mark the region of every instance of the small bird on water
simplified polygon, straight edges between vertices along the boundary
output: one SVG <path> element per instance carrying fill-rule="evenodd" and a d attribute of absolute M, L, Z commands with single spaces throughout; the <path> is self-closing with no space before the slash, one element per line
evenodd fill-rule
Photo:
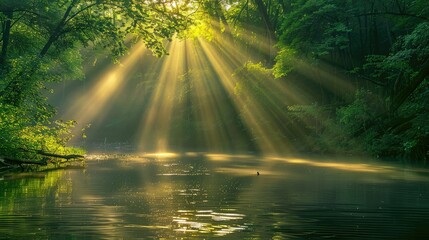
<path fill-rule="evenodd" d="M 257 170 L 257 176 L 261 175 L 260 174 Z"/>

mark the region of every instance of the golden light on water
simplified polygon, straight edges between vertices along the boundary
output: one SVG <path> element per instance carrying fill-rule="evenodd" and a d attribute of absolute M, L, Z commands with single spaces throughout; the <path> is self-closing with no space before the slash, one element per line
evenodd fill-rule
<path fill-rule="evenodd" d="M 180 156 L 181 155 L 177 153 L 167 152 L 157 152 L 153 153 L 148 153 L 140 155 L 143 157 L 150 158 L 162 159 L 175 158 L 176 158 Z"/>
<path fill-rule="evenodd" d="M 250 159 L 255 157 L 254 155 L 238 154 L 234 154 L 216 153 L 205 153 L 203 156 L 210 160 L 224 160 L 241 159 Z"/>
<path fill-rule="evenodd" d="M 279 161 L 291 164 L 306 165 L 315 167 L 328 168 L 345 171 L 357 172 L 376 173 L 391 173 L 398 170 L 392 167 L 366 163 L 341 162 L 335 161 L 318 161 L 306 159 L 298 158 L 294 158 L 272 157 L 268 157 L 264 159 L 270 162 L 273 161 Z"/>

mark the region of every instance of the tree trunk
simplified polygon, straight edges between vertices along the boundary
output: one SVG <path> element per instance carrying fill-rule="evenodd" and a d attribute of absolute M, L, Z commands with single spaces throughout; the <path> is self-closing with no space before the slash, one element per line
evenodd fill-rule
<path fill-rule="evenodd" d="M 277 39 L 275 33 L 275 29 L 269 17 L 268 12 L 267 6 L 264 4 L 263 0 L 254 0 L 255 3 L 265 25 L 268 34 L 268 38 L 270 47 L 274 45 L 275 44 Z M 268 62 L 270 64 L 274 64 L 274 61 L 275 55 L 274 51 L 270 50 Z"/>
<path fill-rule="evenodd" d="M 422 64 L 421 70 L 416 77 L 412 80 L 410 84 L 403 88 L 403 90 L 396 95 L 393 99 L 392 103 L 388 111 L 386 111 L 382 113 L 377 117 L 370 121 L 370 123 L 366 126 L 369 127 L 373 127 L 376 123 L 377 121 L 381 119 L 385 119 L 389 117 L 389 115 L 393 115 L 402 105 L 407 99 L 420 85 L 429 75 L 429 57 L 423 65 Z M 365 130 L 364 128 L 360 128 L 360 129 L 353 133 L 353 136 L 358 136 L 362 134 Z"/>
<path fill-rule="evenodd" d="M 39 54 L 42 58 L 44 56 L 52 45 L 58 38 L 61 34 L 62 28 L 65 26 L 67 19 L 70 15 L 71 11 L 74 7 L 77 2 L 77 0 L 73 0 L 73 1 L 69 6 L 63 16 L 63 17 L 51 34 L 48 40 Z"/>
<path fill-rule="evenodd" d="M 258 10 L 261 15 L 263 21 L 268 32 L 269 36 L 272 39 L 270 40 L 274 40 L 276 39 L 274 26 L 273 25 L 270 19 L 268 14 L 268 10 L 266 6 L 262 0 L 254 0 L 254 1 L 257 6 Z"/>
<path fill-rule="evenodd" d="M 215 6 L 214 6 L 216 14 L 219 18 L 221 22 L 224 26 L 225 28 L 225 32 L 226 40 L 231 42 L 233 44 L 232 33 L 231 29 L 227 21 L 221 5 L 219 1 L 216 1 L 214 2 Z"/>
<path fill-rule="evenodd" d="M 411 81 L 411 83 L 404 87 L 393 99 L 392 104 L 390 108 L 390 113 L 392 113 L 396 111 L 407 99 L 419 86 L 429 75 L 429 57 L 422 66 L 420 71 L 416 77 Z"/>
<path fill-rule="evenodd" d="M 10 40 L 10 33 L 12 24 L 11 24 L 13 16 L 13 12 L 11 11 L 6 11 L 8 12 L 3 12 L 7 18 L 4 25 L 3 32 L 2 41 L 3 39 L 2 47 L 0 55 L 0 68 L 2 69 L 6 69 L 7 67 L 7 55 L 8 47 Z"/>

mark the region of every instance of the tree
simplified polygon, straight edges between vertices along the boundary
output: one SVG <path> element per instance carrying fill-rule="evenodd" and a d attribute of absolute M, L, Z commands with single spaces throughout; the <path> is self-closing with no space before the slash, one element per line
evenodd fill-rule
<path fill-rule="evenodd" d="M 2 101 L 16 105 L 20 105 L 25 100 L 32 88 L 36 86 L 36 77 L 42 75 L 39 70 L 44 61 L 54 61 L 58 60 L 57 56 L 65 51 L 90 44 L 110 48 L 115 56 L 121 56 L 126 50 L 126 39 L 132 37 L 141 40 L 158 55 L 165 53 L 162 43 L 163 39 L 169 38 L 186 24 L 186 20 L 183 14 L 166 3 L 161 4 L 156 1 L 129 0 L 125 1 L 113 0 L 94 0 L 90 1 L 76 0 L 48 1 L 50 0 L 38 1 L 27 0 L 16 4 L 11 1 L 7 1 L 0 5 L 0 11 L 3 15 L 4 21 L 1 61 L 4 65 L 3 76 L 8 76 L 7 82 L 3 82 L 3 87 L 1 91 Z M 22 37 L 29 34 L 39 40 L 29 49 L 25 49 L 27 57 L 32 63 L 21 71 L 13 74 L 7 65 L 12 63 L 15 59 L 24 57 L 17 52 L 13 53 L 13 49 L 10 43 L 28 40 Z"/>
<path fill-rule="evenodd" d="M 141 41 L 158 56 L 164 54 L 163 40 L 172 38 L 175 33 L 185 27 L 188 23 L 187 11 L 191 7 L 188 0 L 182 4 L 175 4 L 175 1 L 113 0 L 25 0 L 19 1 L 5 0 L 0 2 L 1 43 L 0 62 L 0 156 L 5 156 L 9 159 L 31 159 L 35 161 L 44 161 L 48 158 L 80 151 L 65 148 L 66 140 L 70 138 L 70 129 L 75 122 L 50 122 L 56 111 L 47 104 L 42 90 L 47 89 L 47 83 L 64 79 L 83 79 L 81 50 L 85 47 L 108 48 L 114 58 L 123 55 L 131 44 Z"/>
<path fill-rule="evenodd" d="M 289 75 L 300 74 L 299 61 L 306 62 L 315 69 L 324 69 L 332 77 L 340 75 L 343 84 L 354 85 L 358 93 L 355 98 L 336 98 L 342 93 L 329 93 L 324 85 L 323 95 L 335 95 L 319 102 L 326 104 L 340 104 L 344 107 L 338 113 L 340 120 L 347 116 L 347 121 L 337 122 L 351 137 L 361 137 L 369 149 L 373 149 L 376 154 L 383 155 L 382 153 L 397 154 L 406 152 L 410 153 L 412 149 L 419 148 L 418 152 L 427 157 L 427 148 L 423 147 L 428 136 L 421 120 L 428 105 L 423 100 L 427 93 L 424 89 L 429 75 L 428 61 L 429 8 L 426 1 L 422 0 L 405 1 L 401 0 L 366 0 L 362 1 L 352 0 L 345 1 L 337 0 L 292 0 L 285 11 L 281 29 L 278 30 L 280 51 L 276 58 L 274 70 L 276 76 L 288 79 Z M 300 78 L 308 86 L 313 82 L 320 82 L 321 78 L 315 74 L 308 79 Z M 377 96 L 376 100 L 368 104 L 366 96 Z M 329 84 L 328 88 L 335 87 Z M 383 147 L 374 148 L 378 145 Z"/>

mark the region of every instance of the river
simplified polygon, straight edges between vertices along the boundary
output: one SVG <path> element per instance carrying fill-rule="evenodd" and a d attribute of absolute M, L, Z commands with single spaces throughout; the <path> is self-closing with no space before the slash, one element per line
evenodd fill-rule
<path fill-rule="evenodd" d="M 421 239 L 429 234 L 429 172 L 426 168 L 348 157 L 265 157 L 259 156 L 197 153 L 169 154 L 124 155 L 90 155 L 85 168 L 67 169 L 28 174 L 18 174 L 0 177 L 0 239 L 192 239 L 218 238 L 223 239 Z"/>

